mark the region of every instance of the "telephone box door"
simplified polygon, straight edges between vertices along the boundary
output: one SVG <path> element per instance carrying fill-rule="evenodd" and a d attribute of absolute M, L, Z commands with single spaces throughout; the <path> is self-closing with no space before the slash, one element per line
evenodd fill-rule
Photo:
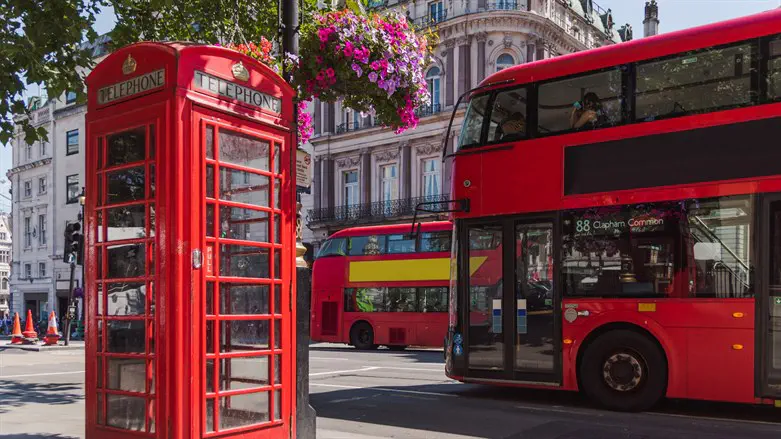
<path fill-rule="evenodd" d="M 93 214 L 88 218 L 86 267 L 96 281 L 87 287 L 88 321 L 96 325 L 87 333 L 90 338 L 87 371 L 88 417 L 95 417 L 86 425 L 96 425 L 103 429 L 113 430 L 112 437 L 137 437 L 138 433 L 156 433 L 158 414 L 156 400 L 163 383 L 154 379 L 156 370 L 163 368 L 155 336 L 158 332 L 160 311 L 156 309 L 157 298 L 156 279 L 156 230 L 155 213 L 157 197 L 155 188 L 157 141 L 164 130 L 163 105 L 90 124 L 90 141 L 93 154 L 89 154 L 87 168 L 96 172 L 87 174 L 88 203 L 94 206 Z"/>
<path fill-rule="evenodd" d="M 193 107 L 194 168 L 199 169 L 193 187 L 199 201 L 197 208 L 201 225 L 202 267 L 194 272 L 200 285 L 203 327 L 200 361 L 202 375 L 201 398 L 203 436 L 257 437 L 259 431 L 264 431 L 262 437 L 289 437 L 291 401 L 295 387 L 292 370 L 290 298 L 292 257 L 286 231 L 290 226 L 282 213 L 288 206 L 286 174 L 279 171 L 289 168 L 290 145 L 286 145 L 287 133 L 210 110 Z"/>

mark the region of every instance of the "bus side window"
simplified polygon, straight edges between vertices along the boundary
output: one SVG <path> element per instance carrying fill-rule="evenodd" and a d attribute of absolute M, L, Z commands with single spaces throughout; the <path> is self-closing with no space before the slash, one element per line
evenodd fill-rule
<path fill-rule="evenodd" d="M 351 237 L 349 243 L 349 249 L 348 254 L 351 256 L 378 255 L 385 254 L 386 250 L 386 236 L 382 235 L 372 235 L 366 236 Z"/>
<path fill-rule="evenodd" d="M 346 254 L 347 238 L 334 238 L 326 241 L 321 248 L 318 254 L 317 258 L 320 258 L 328 256 L 345 256 Z"/>
<path fill-rule="evenodd" d="M 451 232 L 445 231 L 438 232 L 422 233 L 421 236 L 420 251 L 425 252 L 449 252 L 451 249 L 451 239 L 452 237 Z"/>
<path fill-rule="evenodd" d="M 408 238 L 401 234 L 387 236 L 387 254 L 398 254 L 415 253 L 415 239 Z"/>

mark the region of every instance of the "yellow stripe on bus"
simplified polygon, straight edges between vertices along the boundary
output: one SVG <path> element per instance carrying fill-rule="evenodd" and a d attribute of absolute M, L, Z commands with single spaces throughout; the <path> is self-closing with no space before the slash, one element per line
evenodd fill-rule
<path fill-rule="evenodd" d="M 357 261 L 349 263 L 349 282 L 382 282 L 405 281 L 446 281 L 450 279 L 450 258 L 433 258 L 427 259 L 368 261 Z M 488 257 L 470 257 L 470 275 L 474 273 L 485 261 Z"/>

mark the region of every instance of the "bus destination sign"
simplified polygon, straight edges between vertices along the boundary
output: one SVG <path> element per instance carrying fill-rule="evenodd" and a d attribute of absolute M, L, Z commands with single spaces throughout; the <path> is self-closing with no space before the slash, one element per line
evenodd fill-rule
<path fill-rule="evenodd" d="M 638 233 L 657 231 L 664 229 L 667 215 L 663 212 L 654 214 L 637 212 L 633 215 L 628 212 L 615 212 L 604 215 L 592 215 L 574 218 L 575 235 L 620 235 L 627 232 Z"/>
<path fill-rule="evenodd" d="M 271 111 L 275 113 L 281 113 L 281 100 L 261 92 L 252 89 L 200 71 L 195 71 L 194 80 L 195 87 L 200 89 L 209 91 L 230 99 L 239 101 L 245 104 Z"/>

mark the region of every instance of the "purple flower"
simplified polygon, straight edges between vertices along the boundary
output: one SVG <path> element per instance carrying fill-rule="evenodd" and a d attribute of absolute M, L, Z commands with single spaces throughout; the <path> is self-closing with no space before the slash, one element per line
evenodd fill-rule
<path fill-rule="evenodd" d="M 368 79 L 373 83 L 377 82 L 378 76 L 376 72 L 370 72 L 368 75 Z"/>
<path fill-rule="evenodd" d="M 360 66 L 358 64 L 354 63 L 351 66 L 353 70 L 357 75 L 359 77 L 363 76 L 362 75 L 362 70 Z"/>

